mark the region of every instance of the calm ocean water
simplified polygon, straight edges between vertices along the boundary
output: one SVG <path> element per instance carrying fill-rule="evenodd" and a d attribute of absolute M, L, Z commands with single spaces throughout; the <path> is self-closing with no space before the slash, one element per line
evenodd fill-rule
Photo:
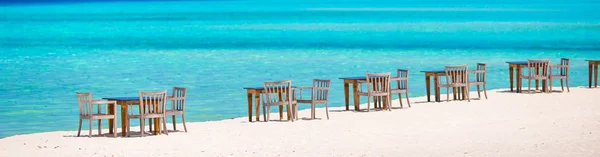
<path fill-rule="evenodd" d="M 136 96 L 139 90 L 171 90 L 172 86 L 188 87 L 187 117 L 189 121 L 220 120 L 247 115 L 245 87 L 261 86 L 263 81 L 292 79 L 294 85 L 310 85 L 313 78 L 333 79 L 330 106 L 343 106 L 343 87 L 339 77 L 363 75 L 367 72 L 394 72 L 398 68 L 411 69 L 410 82 L 411 96 L 424 96 L 424 76 L 419 70 L 442 69 L 444 65 L 474 64 L 480 62 L 489 64 L 488 85 L 489 89 L 509 87 L 506 61 L 533 59 L 550 59 L 556 63 L 562 57 L 572 58 L 570 85 L 575 86 L 587 85 L 587 65 L 584 59 L 600 59 L 600 6 L 600 1 L 513 1 L 489 3 L 471 0 L 453 1 L 405 1 L 361 1 L 217 1 L 195 2 L 129 2 L 36 4 L 0 6 L 0 96 L 0 138 L 18 134 L 62 130 L 77 130 L 78 112 L 75 91 L 92 91 L 94 98 L 129 96 Z"/>

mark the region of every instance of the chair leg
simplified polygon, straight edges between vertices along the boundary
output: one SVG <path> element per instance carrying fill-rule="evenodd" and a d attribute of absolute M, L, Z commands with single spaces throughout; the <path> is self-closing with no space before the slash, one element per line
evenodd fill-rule
<path fill-rule="evenodd" d="M 82 120 L 80 117 L 79 121 L 79 125 L 78 130 L 77 137 L 81 136 L 80 135 L 82 124 Z"/>
<path fill-rule="evenodd" d="M 153 119 L 151 118 L 148 119 L 149 125 L 149 131 L 152 132 L 153 130 Z"/>
<path fill-rule="evenodd" d="M 484 83 L 483 87 L 484 95 L 486 99 L 488 99 L 487 94 L 486 90 L 487 92 L 486 87 L 486 86 Z"/>
<path fill-rule="evenodd" d="M 184 114 L 181 114 L 181 118 L 184 129 L 185 132 L 187 132 L 187 128 L 185 122 Z"/>
<path fill-rule="evenodd" d="M 402 99 L 401 93 L 398 93 L 398 97 L 400 98 L 398 98 L 401 108 L 403 108 Z M 391 104 L 390 105 L 391 107 Z"/>
<path fill-rule="evenodd" d="M 298 119 L 298 108 L 297 104 L 292 104 L 294 113 L 294 117 L 297 121 Z"/>
<path fill-rule="evenodd" d="M 288 112 L 292 112 L 293 113 L 293 109 L 291 104 L 287 104 Z M 293 123 L 295 119 L 295 114 L 293 114 L 292 113 L 290 118 Z"/>
<path fill-rule="evenodd" d="M 561 88 L 564 93 L 564 88 L 563 81 L 565 80 L 561 79 L 560 82 L 561 80 Z"/>
<path fill-rule="evenodd" d="M 176 116 L 174 115 L 172 115 L 172 122 L 174 124 L 172 124 L 175 132 L 176 130 Z"/>
<path fill-rule="evenodd" d="M 370 112 L 370 103 L 371 97 L 367 96 L 368 103 L 367 112 Z M 375 97 L 372 97 L 374 100 L 375 102 Z"/>
<path fill-rule="evenodd" d="M 162 118 L 163 126 L 163 132 L 167 135 L 168 135 L 168 131 L 166 125 L 166 117 L 162 117 L 161 120 Z"/>
<path fill-rule="evenodd" d="M 89 133 L 88 137 L 91 137 L 92 135 L 92 121 L 94 120 L 90 119 L 89 120 Z"/>
<path fill-rule="evenodd" d="M 528 92 L 531 92 L 531 79 L 529 79 L 528 82 Z"/>
<path fill-rule="evenodd" d="M 115 139 L 117 136 L 117 127 L 116 122 L 117 124 L 117 120 L 116 115 L 113 119 L 113 128 L 112 126 L 113 130 L 113 135 Z"/>
<path fill-rule="evenodd" d="M 311 103 L 311 119 L 315 119 L 316 118 L 316 114 L 315 110 L 316 108 L 314 103 L 315 102 Z"/>
<path fill-rule="evenodd" d="M 326 109 L 326 114 L 328 121 L 329 119 L 329 113 L 328 108 L 328 104 L 326 101 L 325 105 Z"/>
<path fill-rule="evenodd" d="M 449 97 L 450 99 L 449 95 L 450 87 L 447 87 L 447 102 L 451 101 L 450 100 Z"/>
<path fill-rule="evenodd" d="M 547 86 L 544 87 L 548 89 L 545 90 L 548 90 L 546 91 L 552 93 L 552 79 L 548 79 L 548 81 L 546 82 L 548 82 Z M 562 82 L 561 83 L 562 85 Z"/>
<path fill-rule="evenodd" d="M 391 111 L 392 107 L 391 102 L 391 95 L 385 97 L 388 98 L 386 100 L 388 105 L 387 106 L 389 111 Z"/>
<path fill-rule="evenodd" d="M 410 107 L 411 107 L 409 99 L 408 92 L 406 92 L 405 95 L 406 95 L 407 103 L 410 109 Z"/>
<path fill-rule="evenodd" d="M 470 101 L 470 90 L 468 85 L 464 87 L 465 89 L 463 91 L 464 95 L 466 95 L 466 98 L 469 103 Z"/>
<path fill-rule="evenodd" d="M 264 122 L 268 121 L 265 119 L 267 119 L 267 115 L 266 106 L 263 105 L 262 107 L 263 111 L 263 118 Z"/>
<path fill-rule="evenodd" d="M 567 92 L 570 92 L 569 88 L 568 79 L 567 77 L 565 80 L 565 82 L 567 90 Z"/>
<path fill-rule="evenodd" d="M 141 137 L 144 137 L 145 132 L 144 134 L 145 125 L 144 122 L 145 124 L 145 119 L 143 117 L 139 118 L 143 120 L 140 121 L 140 131 Z M 150 126 L 152 124 L 150 121 Z M 152 128 L 151 126 L 150 128 Z"/>
<path fill-rule="evenodd" d="M 130 120 L 128 117 L 126 121 L 127 125 L 126 123 L 127 128 L 126 135 L 128 138 L 130 135 Z"/>
<path fill-rule="evenodd" d="M 480 90 L 480 85 L 477 85 L 477 90 L 478 98 L 481 99 Z"/>
<path fill-rule="evenodd" d="M 102 134 L 101 131 L 102 122 L 101 119 L 98 119 L 98 135 L 101 135 Z"/>

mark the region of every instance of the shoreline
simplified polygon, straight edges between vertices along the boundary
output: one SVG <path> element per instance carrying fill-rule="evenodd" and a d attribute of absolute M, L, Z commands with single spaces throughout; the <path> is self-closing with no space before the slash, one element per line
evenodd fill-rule
<path fill-rule="evenodd" d="M 488 99 L 478 100 L 476 92 L 471 92 L 471 102 L 463 101 L 454 101 L 446 102 L 442 94 L 442 102 L 426 102 L 426 96 L 411 98 L 411 108 L 395 109 L 391 111 L 379 111 L 363 112 L 345 111 L 345 107 L 330 107 L 330 120 L 326 120 L 323 108 L 317 108 L 317 118 L 325 118 L 320 120 L 299 120 L 295 122 L 280 121 L 262 122 L 248 122 L 246 117 L 215 121 L 187 123 L 188 132 L 171 132 L 167 135 L 149 136 L 141 138 L 134 133 L 132 137 L 73 137 L 77 131 L 58 131 L 12 136 L 0 139 L 1 153 L 10 156 L 183 156 L 365 156 L 439 156 L 600 156 L 600 107 L 595 96 L 600 95 L 600 90 L 577 87 L 573 87 L 569 93 L 551 93 L 521 94 L 506 92 L 506 89 L 488 90 Z M 310 117 L 310 110 L 299 110 L 300 119 Z M 394 108 L 400 108 L 397 99 L 391 102 Z M 132 132 L 140 129 L 132 126 Z M 365 109 L 366 104 L 361 104 L 361 109 Z M 178 130 L 183 129 L 179 123 Z M 172 126 L 166 125 L 171 131 Z M 82 130 L 83 135 L 87 130 Z M 98 134 L 94 129 L 93 134 Z"/>

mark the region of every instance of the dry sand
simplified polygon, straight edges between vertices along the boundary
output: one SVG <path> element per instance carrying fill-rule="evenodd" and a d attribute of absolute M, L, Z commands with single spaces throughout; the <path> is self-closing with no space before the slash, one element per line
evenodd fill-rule
<path fill-rule="evenodd" d="M 188 123 L 188 133 L 180 132 L 173 132 L 168 135 L 123 138 L 101 137 L 73 137 L 77 131 L 61 131 L 12 136 L 0 140 L 0 156 L 6 157 L 21 156 L 54 156 L 58 157 L 77 156 L 246 156 L 430 156 L 588 156 L 600 156 L 600 89 L 572 88 L 570 93 L 536 94 L 520 94 L 505 92 L 501 90 L 488 91 L 489 100 L 481 100 L 426 103 L 424 97 L 412 98 L 412 108 L 396 109 L 390 112 L 377 111 L 361 112 L 346 111 L 339 107 L 330 109 L 331 120 L 302 120 L 294 122 L 247 122 L 247 117 L 211 122 Z M 299 117 L 310 117 L 310 110 L 302 110 Z M 324 108 L 318 108 L 317 117 L 325 117 Z M 477 97 L 477 93 L 471 93 L 471 97 Z M 399 107 L 398 101 L 394 101 L 395 107 Z M 278 119 L 274 112 L 273 119 Z"/>

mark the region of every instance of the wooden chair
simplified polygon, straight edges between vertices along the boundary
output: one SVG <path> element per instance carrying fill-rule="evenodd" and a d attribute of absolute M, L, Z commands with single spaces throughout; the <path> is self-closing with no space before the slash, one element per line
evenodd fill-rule
<path fill-rule="evenodd" d="M 286 106 L 288 114 L 291 115 L 290 120 L 293 122 L 296 116 L 294 113 L 297 111 L 297 108 L 292 106 L 298 103 L 293 99 L 295 94 L 291 84 L 291 80 L 284 80 L 286 81 L 268 82 L 264 82 L 264 92 L 260 94 L 262 94 L 261 98 L 263 102 L 263 115 L 266 122 L 270 120 L 270 106 Z"/>
<path fill-rule="evenodd" d="M 144 92 L 140 91 L 139 94 L 140 98 L 139 103 L 139 114 L 132 113 L 132 110 L 128 110 L 126 115 L 127 123 L 127 136 L 130 136 L 130 119 L 140 119 L 140 132 L 142 138 L 145 134 L 144 130 L 145 126 L 145 118 L 158 118 L 162 122 L 163 128 L 163 133 L 168 135 L 166 124 L 166 100 L 167 102 L 166 95 L 167 91 L 165 89 L 164 91 L 154 92 Z M 126 104 L 129 105 L 135 105 L 133 104 Z M 160 126 L 158 131 L 160 132 Z"/>
<path fill-rule="evenodd" d="M 330 86 L 330 80 L 327 80 L 313 79 L 313 83 L 312 87 L 296 87 L 296 89 L 299 89 L 300 97 L 300 98 L 296 100 L 298 104 L 299 103 L 311 104 L 311 119 L 315 119 L 316 115 L 315 110 L 315 105 L 318 104 L 324 104 L 326 109 L 326 113 L 327 119 L 329 119 L 328 108 L 328 94 Z M 306 100 L 302 98 L 302 89 L 308 89 L 312 91 L 310 100 L 306 99 Z M 296 118 L 298 118 L 298 114 L 296 109 L 295 115 L 296 113 Z"/>
<path fill-rule="evenodd" d="M 92 100 L 92 93 L 82 93 L 76 92 L 78 102 L 79 110 L 79 124 L 77 136 L 79 137 L 81 132 L 82 124 L 83 119 L 89 119 L 89 137 L 93 136 L 92 135 L 92 120 L 98 120 L 98 134 L 101 135 L 102 126 L 101 119 L 113 119 L 115 123 L 113 123 L 113 134 L 115 138 L 117 134 L 116 131 L 116 122 L 117 118 L 116 114 L 107 114 L 109 104 L 113 104 L 113 111 L 116 111 L 116 101 L 96 100 Z M 93 106 L 95 103 L 97 106 L 97 112 L 93 114 Z M 102 105 L 106 105 L 106 112 L 102 112 Z"/>
<path fill-rule="evenodd" d="M 411 107 L 408 94 L 408 76 L 409 72 L 408 70 L 398 69 L 397 72 L 398 73 L 397 77 L 389 79 L 392 81 L 396 81 L 397 84 L 397 88 L 391 88 L 390 90 L 390 94 L 398 94 L 398 99 L 402 108 L 403 108 L 402 99 L 402 94 L 403 92 L 406 96 L 407 102 L 409 107 Z"/>
<path fill-rule="evenodd" d="M 542 81 L 549 81 L 549 67 L 550 61 L 548 60 L 529 60 L 528 58 L 528 66 L 526 67 L 527 71 L 527 75 L 519 74 L 521 75 L 521 79 L 520 84 L 517 86 L 520 87 L 522 86 L 523 79 L 527 79 L 528 81 L 528 91 L 531 91 L 531 80 Z M 545 84 L 542 88 L 546 88 Z M 550 90 L 546 90 L 547 93 Z"/>
<path fill-rule="evenodd" d="M 552 65 L 550 65 L 550 73 L 549 77 L 550 77 L 549 84 L 550 92 L 552 92 L 552 80 L 559 79 L 561 82 L 561 86 L 563 93 L 564 91 L 564 86 L 563 79 L 566 84 L 567 91 L 570 92 L 568 82 L 568 76 L 570 59 L 566 58 L 562 58 L 560 64 Z M 553 72 L 554 70 L 552 69 L 556 69 L 557 73 L 555 75 Z"/>
<path fill-rule="evenodd" d="M 166 116 L 172 116 L 172 121 L 174 130 L 176 130 L 176 115 L 181 115 L 182 123 L 183 123 L 184 131 L 187 132 L 187 127 L 186 127 L 184 115 L 185 111 L 185 101 L 187 88 L 175 87 L 173 87 L 173 89 L 172 96 L 167 97 L 167 101 L 171 101 L 172 106 L 170 110 L 166 110 Z"/>
<path fill-rule="evenodd" d="M 445 66 L 445 74 L 446 72 L 445 79 L 446 83 L 442 83 L 441 79 L 438 79 L 438 90 L 439 90 L 443 87 L 447 87 L 447 101 L 451 100 L 450 99 L 449 94 L 450 96 L 450 88 L 458 88 L 456 89 L 464 88 L 464 90 L 461 90 L 463 95 L 465 95 L 467 100 L 470 102 L 469 95 L 469 90 L 468 69 L 468 65 L 463 65 L 465 66 Z M 458 95 L 461 92 L 457 92 Z"/>
<path fill-rule="evenodd" d="M 368 104 L 367 111 L 370 111 L 370 98 L 373 98 L 376 102 L 375 97 L 382 97 L 384 101 L 388 104 L 391 104 L 390 97 L 390 73 L 385 73 L 373 74 L 367 73 L 366 76 L 366 81 L 360 81 L 358 86 L 359 88 L 357 94 L 360 99 L 360 96 L 367 96 L 368 102 L 367 100 Z M 367 87 L 367 91 L 363 91 L 360 84 L 364 84 L 362 83 L 366 83 Z M 391 105 L 387 105 L 387 109 L 391 111 Z"/>
<path fill-rule="evenodd" d="M 469 72 L 473 74 L 474 74 L 474 79 L 473 81 L 469 81 L 469 86 L 473 86 L 473 85 L 477 86 L 477 90 L 479 99 L 481 99 L 480 88 L 480 86 L 483 86 L 483 89 L 485 97 L 487 100 L 486 83 L 486 69 L 487 65 L 483 63 L 477 63 L 477 67 L 476 70 L 472 71 Z"/>

